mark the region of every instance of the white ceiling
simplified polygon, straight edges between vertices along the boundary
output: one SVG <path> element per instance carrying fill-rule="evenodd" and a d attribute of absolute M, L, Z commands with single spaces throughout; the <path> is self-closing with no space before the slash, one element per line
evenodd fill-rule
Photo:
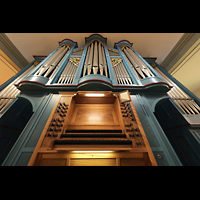
<path fill-rule="evenodd" d="M 182 37 L 183 33 L 98 33 L 107 39 L 107 45 L 114 47 L 114 43 L 123 40 L 127 40 L 131 43 L 133 43 L 133 48 L 143 57 L 157 57 L 156 63 L 161 64 L 162 62 L 172 49 L 181 37 Z M 11 41 L 27 60 L 29 62 L 33 61 L 33 55 L 47 55 L 51 53 L 54 49 L 58 47 L 58 42 L 64 39 L 70 39 L 78 43 L 79 47 L 85 44 L 85 37 L 89 36 L 94 33 L 5 33 Z"/>

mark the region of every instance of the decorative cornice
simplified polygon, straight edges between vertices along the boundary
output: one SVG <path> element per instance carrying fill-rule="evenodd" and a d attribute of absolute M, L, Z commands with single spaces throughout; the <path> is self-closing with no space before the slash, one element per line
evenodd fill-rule
<path fill-rule="evenodd" d="M 98 39 L 106 43 L 105 44 L 107 43 L 107 38 L 104 38 L 102 35 L 98 34 L 93 34 L 88 37 L 85 37 L 85 43 L 87 43 L 87 40 L 89 42 L 94 39 Z"/>
<path fill-rule="evenodd" d="M 104 85 L 106 84 L 114 90 L 116 89 L 123 90 L 121 89 L 125 87 L 130 89 L 128 90 L 132 92 L 135 91 L 140 90 L 144 92 L 150 89 L 150 90 L 154 88 L 154 86 L 157 87 L 168 88 L 169 91 L 169 88 L 173 88 L 174 87 L 168 84 L 169 83 L 163 82 L 162 81 L 156 82 L 148 83 L 144 85 L 124 85 L 126 86 L 118 85 L 114 85 L 111 83 L 105 80 L 99 79 L 90 79 L 86 80 L 83 80 L 83 81 L 79 83 L 74 85 L 70 84 L 71 85 L 65 84 L 52 84 L 48 85 L 37 81 L 31 80 L 23 80 L 20 82 L 16 84 L 14 84 L 19 90 L 24 91 L 24 88 L 28 88 L 26 86 L 27 84 L 30 90 L 30 86 L 32 86 L 32 88 L 40 90 L 42 88 L 46 90 L 46 91 L 50 90 L 49 91 L 53 92 L 53 90 L 57 91 L 57 88 L 61 88 L 65 89 L 69 86 L 72 90 L 76 90 L 76 91 L 80 89 L 80 86 L 84 86 L 86 83 L 89 84 L 91 83 L 92 87 L 94 87 L 94 82 L 98 82 Z M 21 88 L 22 86 L 23 88 L 23 89 Z M 55 89 L 52 89 L 53 88 Z"/>
<path fill-rule="evenodd" d="M 23 68 L 27 65 L 29 64 L 27 60 L 25 58 L 16 47 L 6 35 L 5 33 L 0 33 L 0 41 L 3 45 L 4 46 L 0 46 L 0 47 L 7 55 L 18 67 L 22 69 Z"/>
<path fill-rule="evenodd" d="M 83 50 L 85 48 L 85 44 L 83 47 L 75 49 L 74 51 L 73 49 L 73 53 L 76 52 Z"/>
<path fill-rule="evenodd" d="M 124 44 L 124 45 L 127 44 L 130 46 L 132 46 L 134 44 L 132 43 L 127 40 L 122 40 L 114 44 L 114 48 L 118 48 L 117 47 L 116 45 L 120 46 Z"/>
<path fill-rule="evenodd" d="M 167 71 L 169 71 L 178 61 L 187 51 L 197 40 L 200 36 L 200 33 L 184 33 L 184 34 L 177 43 L 168 55 L 160 65 Z"/>
<path fill-rule="evenodd" d="M 65 44 L 63 42 L 67 43 L 73 46 L 75 43 L 75 47 L 79 47 L 78 46 L 77 42 L 72 41 L 74 40 L 69 39 L 63 39 L 63 40 L 58 42 L 60 46 L 62 43 Z M 64 41 L 66 40 L 66 42 Z"/>

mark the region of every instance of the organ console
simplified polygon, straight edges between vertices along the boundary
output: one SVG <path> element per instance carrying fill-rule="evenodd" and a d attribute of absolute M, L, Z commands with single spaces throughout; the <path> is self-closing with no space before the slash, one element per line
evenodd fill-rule
<path fill-rule="evenodd" d="M 120 93 L 106 92 L 97 92 L 79 91 L 76 93 L 61 93 L 59 98 L 53 110 L 40 138 L 28 165 L 30 166 L 63 165 L 67 166 L 76 165 L 114 165 L 121 166 L 126 165 L 135 166 L 140 165 L 155 166 L 157 164 L 135 109 L 130 99 L 130 96 L 128 90 Z"/>

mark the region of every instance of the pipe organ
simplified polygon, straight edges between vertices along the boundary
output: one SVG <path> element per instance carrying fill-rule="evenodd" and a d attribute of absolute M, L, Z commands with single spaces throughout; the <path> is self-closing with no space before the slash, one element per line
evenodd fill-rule
<path fill-rule="evenodd" d="M 85 44 L 79 48 L 77 43 L 69 39 L 62 40 L 54 51 L 45 58 L 35 57 L 34 61 L 29 64 L 24 71 L 17 74 L 15 80 L 9 81 L 1 88 L 0 111 L 0 129 L 1 133 L 0 138 L 0 165 L 59 166 L 162 166 L 200 165 L 199 150 L 200 116 L 200 101 L 196 98 L 192 98 L 184 88 L 179 86 L 176 80 L 171 80 L 170 75 L 163 71 L 157 63 L 150 58 L 144 59 L 133 49 L 132 44 L 125 40 L 118 42 L 112 47 L 107 44 L 107 39 L 96 33 L 85 39 Z M 12 117 L 12 127 L 9 127 L 8 118 Z M 14 137 L 16 130 L 20 134 Z"/>

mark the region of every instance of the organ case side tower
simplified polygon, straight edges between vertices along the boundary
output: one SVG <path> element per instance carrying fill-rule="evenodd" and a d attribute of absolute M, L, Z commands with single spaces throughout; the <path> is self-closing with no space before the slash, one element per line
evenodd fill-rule
<path fill-rule="evenodd" d="M 14 140 L 13 145 L 9 145 L 8 135 L 4 135 L 2 165 L 18 165 L 41 166 L 57 165 L 62 166 L 94 166 L 150 166 L 199 165 L 200 161 L 198 155 L 199 145 L 198 141 L 199 115 L 200 109 L 198 100 L 191 97 L 184 88 L 179 86 L 177 81 L 173 79 L 152 59 L 144 59 L 132 48 L 132 44 L 127 41 L 120 41 L 112 47 L 107 45 L 107 39 L 97 33 L 85 39 L 85 45 L 78 47 L 76 42 L 66 39 L 60 42 L 58 47 L 50 55 L 45 58 L 36 57 L 16 79 L 12 81 L 2 90 L 1 107 L 1 116 L 2 122 L 6 121 L 8 113 L 17 112 L 17 105 L 25 105 L 20 116 L 22 120 L 21 131 Z M 13 120 L 16 125 L 18 120 Z M 29 110 L 30 115 L 25 114 Z M 176 117 L 176 122 L 172 117 Z M 183 148 L 187 145 L 187 150 Z"/>

